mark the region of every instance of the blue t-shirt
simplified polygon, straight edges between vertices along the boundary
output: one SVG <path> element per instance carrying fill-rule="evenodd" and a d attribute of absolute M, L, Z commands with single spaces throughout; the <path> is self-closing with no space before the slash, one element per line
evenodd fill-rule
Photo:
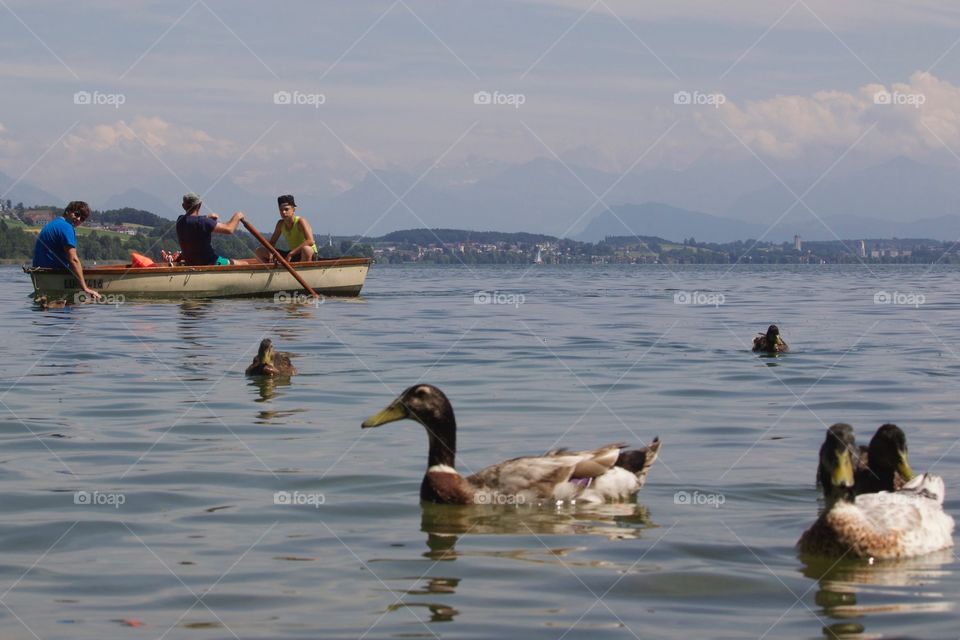
<path fill-rule="evenodd" d="M 182 254 L 182 259 L 189 265 L 211 265 L 216 263 L 218 256 L 212 246 L 212 233 L 218 223 L 215 219 L 205 216 L 184 214 L 179 217 L 176 224 L 176 231 Z"/>
<path fill-rule="evenodd" d="M 38 235 L 34 250 L 33 267 L 64 268 L 69 269 L 70 265 L 67 253 L 68 248 L 76 248 L 77 243 L 75 229 L 64 217 L 59 217 L 45 225 Z"/>

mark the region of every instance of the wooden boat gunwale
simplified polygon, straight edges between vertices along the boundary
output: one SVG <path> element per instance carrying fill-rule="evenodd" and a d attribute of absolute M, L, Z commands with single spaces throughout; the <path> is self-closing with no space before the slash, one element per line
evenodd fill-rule
<path fill-rule="evenodd" d="M 128 264 L 86 267 L 83 274 L 90 286 L 104 294 L 115 294 L 137 299 L 170 298 L 182 299 L 189 298 L 265 297 L 279 293 L 302 291 L 302 287 L 283 266 L 275 264 L 258 263 L 221 266 L 216 265 L 133 267 Z M 297 271 L 322 295 L 355 297 L 361 292 L 370 266 L 373 262 L 370 257 L 324 259 L 296 264 Z M 31 277 L 35 294 L 70 295 L 79 292 L 74 274 L 67 269 L 22 266 L 23 271 Z"/>
<path fill-rule="evenodd" d="M 263 263 L 259 264 L 217 266 L 213 265 L 193 265 L 133 267 L 129 264 L 83 267 L 84 275 L 126 275 L 126 272 L 140 274 L 172 274 L 200 272 L 205 273 L 260 271 L 285 271 L 282 265 Z M 307 271 L 320 268 L 363 266 L 370 266 L 372 259 L 368 258 L 334 258 L 292 264 L 299 271 Z M 65 275 L 73 273 L 68 269 L 22 266 L 24 273 L 61 274 Z"/>

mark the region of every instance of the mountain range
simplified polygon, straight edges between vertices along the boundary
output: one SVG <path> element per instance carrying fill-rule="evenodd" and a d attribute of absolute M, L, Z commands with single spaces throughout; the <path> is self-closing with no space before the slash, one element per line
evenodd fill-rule
<path fill-rule="evenodd" d="M 395 170 L 373 170 L 351 187 L 334 195 L 324 192 L 296 194 L 300 211 L 308 216 L 318 234 L 381 236 L 393 230 L 426 227 L 532 232 L 595 241 L 607 235 L 638 235 L 715 242 L 754 238 L 788 242 L 796 234 L 809 240 L 855 239 L 865 237 L 923 237 L 948 241 L 960 237 L 960 185 L 955 168 L 921 163 L 901 156 L 877 165 L 850 159 L 823 177 L 825 167 L 782 163 L 761 166 L 755 158 L 717 158 L 704 158 L 685 169 L 636 170 L 625 175 L 578 166 L 548 157 L 514 164 L 471 158 L 458 165 L 446 165 L 418 173 Z M 161 178 L 153 185 L 134 185 L 91 204 L 103 210 L 128 206 L 172 217 L 179 213 L 179 198 L 186 189 L 176 181 Z M 225 178 L 204 199 L 211 209 L 225 214 L 242 209 L 256 225 L 270 229 L 276 219 L 275 194 L 254 193 Z M 62 200 L 39 187 L 21 181 L 6 197 L 29 204 L 61 204 Z M 0 192 L 13 181 L 0 173 Z"/>

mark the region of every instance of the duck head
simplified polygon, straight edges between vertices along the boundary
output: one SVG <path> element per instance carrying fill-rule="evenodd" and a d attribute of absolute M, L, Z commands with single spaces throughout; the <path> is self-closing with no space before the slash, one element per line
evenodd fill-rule
<path fill-rule="evenodd" d="M 260 364 L 264 365 L 264 366 L 273 364 L 273 357 L 274 351 L 271 339 L 266 338 L 261 341 L 258 352 L 257 358 Z"/>
<path fill-rule="evenodd" d="M 833 425 L 827 430 L 826 437 L 820 449 L 819 481 L 827 498 L 850 494 L 854 486 L 854 455 L 855 439 L 853 429 L 849 424 L 838 423 Z"/>
<path fill-rule="evenodd" d="M 368 418 L 361 424 L 362 428 L 374 428 L 396 421 L 408 419 L 419 422 L 427 431 L 430 445 L 429 466 L 442 465 L 453 467 L 456 447 L 456 424 L 453 409 L 445 394 L 437 387 L 427 384 L 419 384 L 408 388 L 383 410 Z"/>
<path fill-rule="evenodd" d="M 766 337 L 767 343 L 770 348 L 778 347 L 784 344 L 784 342 L 780 336 L 780 331 L 777 325 L 770 325 L 766 333 Z"/>
<path fill-rule="evenodd" d="M 897 425 L 888 423 L 881 426 L 871 440 L 868 450 L 868 458 L 870 470 L 878 476 L 880 480 L 892 490 L 894 474 L 898 472 L 906 482 L 914 478 L 914 474 L 909 464 L 907 444 L 905 434 Z"/>

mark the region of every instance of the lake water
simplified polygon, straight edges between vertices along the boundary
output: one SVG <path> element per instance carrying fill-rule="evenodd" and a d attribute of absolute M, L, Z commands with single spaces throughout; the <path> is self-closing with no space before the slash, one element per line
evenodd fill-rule
<path fill-rule="evenodd" d="M 907 431 L 914 470 L 934 470 L 947 480 L 947 511 L 960 513 L 960 450 L 956 418 L 960 364 L 958 270 L 946 267 L 846 267 L 395 267 L 375 265 L 360 299 L 294 307 L 263 300 L 97 305 L 43 312 L 30 307 L 30 283 L 18 268 L 0 268 L 3 357 L 0 363 L 0 614 L 4 638 L 666 638 L 958 637 L 960 576 L 953 552 L 901 563 L 827 562 L 799 557 L 793 545 L 819 508 L 813 478 L 825 425 L 850 421 L 864 442 L 883 421 L 895 421 Z M 458 412 L 461 471 L 558 446 L 577 448 L 663 438 L 662 455 L 635 504 L 588 509 L 420 506 L 417 492 L 426 461 L 426 434 L 412 421 L 361 431 L 360 422 L 421 379 L 442 387 Z M 265 386 L 243 376 L 263 336 L 294 354 L 299 373 L 287 385 Z M 773 360 L 749 353 L 748 342 L 773 321 L 795 352 Z M 276 492 L 285 492 L 295 504 L 274 504 Z"/>

